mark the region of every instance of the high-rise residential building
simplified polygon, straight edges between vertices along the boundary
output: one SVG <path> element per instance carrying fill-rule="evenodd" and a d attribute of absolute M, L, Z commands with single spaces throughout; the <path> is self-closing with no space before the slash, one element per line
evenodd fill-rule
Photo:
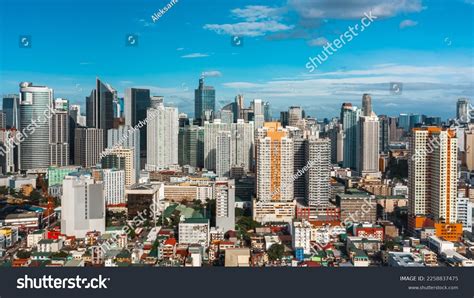
<path fill-rule="evenodd" d="M 125 106 L 125 124 L 131 127 L 137 126 L 139 122 L 145 120 L 147 117 L 147 109 L 151 107 L 150 100 L 150 89 L 131 88 L 127 88 L 125 92 L 124 104 Z M 145 159 L 147 147 L 147 130 L 144 128 L 139 130 L 140 140 L 140 146 L 137 150 L 141 157 Z"/>
<path fill-rule="evenodd" d="M 385 115 L 381 115 L 380 117 L 379 115 L 379 148 L 380 152 L 388 152 L 389 148 L 390 138 L 390 122 L 389 118 Z"/>
<path fill-rule="evenodd" d="M 117 205 L 126 203 L 125 196 L 125 170 L 109 169 L 102 169 L 102 179 L 104 187 L 104 193 L 105 201 L 106 205 Z"/>
<path fill-rule="evenodd" d="M 401 135 L 401 133 L 397 125 L 397 117 L 389 117 L 389 143 L 392 142 L 396 142 L 400 141 Z"/>
<path fill-rule="evenodd" d="M 132 185 L 136 183 L 135 159 L 134 148 L 115 147 L 108 151 L 106 156 L 103 157 L 101 161 L 101 165 L 103 169 L 113 169 L 124 170 L 125 174 L 125 186 L 127 187 Z"/>
<path fill-rule="evenodd" d="M 341 110 L 341 118 L 342 124 L 344 137 L 343 148 L 343 166 L 347 168 L 356 169 L 358 165 L 357 146 L 358 148 L 358 132 L 359 118 L 362 112 L 357 107 L 353 107 L 351 103 L 343 103 Z"/>
<path fill-rule="evenodd" d="M 31 83 L 23 81 L 20 85 L 19 114 L 19 130 L 24 134 L 30 132 L 19 145 L 19 169 L 24 170 L 38 168 L 47 168 L 50 164 L 50 145 L 49 147 L 50 132 L 49 128 L 50 124 L 50 117 L 53 111 L 53 90 L 44 86 L 35 86 Z M 34 126 L 37 128 L 31 133 Z"/>
<path fill-rule="evenodd" d="M 293 146 L 294 164 L 293 168 L 294 168 L 293 174 L 295 178 L 293 183 L 294 195 L 294 199 L 304 199 L 306 186 L 305 175 L 298 175 L 298 171 L 302 171 L 306 164 L 306 144 L 307 140 L 305 139 L 302 131 L 298 127 L 287 126 L 286 128 L 288 131 L 288 135 L 293 141 Z"/>
<path fill-rule="evenodd" d="M 254 124 L 256 129 L 259 128 L 263 127 L 265 120 L 264 107 L 264 103 L 262 99 L 254 99 L 251 103 L 251 108 L 253 112 L 254 118 L 253 117 Z"/>
<path fill-rule="evenodd" d="M 456 111 L 456 117 L 458 122 L 461 123 L 467 123 L 471 122 L 470 105 L 470 101 L 466 98 L 461 98 L 457 100 Z"/>
<path fill-rule="evenodd" d="M 226 123 L 222 123 L 220 119 L 215 119 L 213 123 L 205 121 L 204 126 L 204 167 L 209 170 L 216 170 L 216 164 L 217 136 L 220 131 L 230 131 L 230 125 Z"/>
<path fill-rule="evenodd" d="M 293 198 L 294 192 L 293 188 L 294 156 L 293 140 L 288 137 L 288 131 L 282 128 L 278 122 L 267 122 L 263 128 L 258 129 L 257 135 L 256 174 L 256 200 L 254 200 L 253 214 L 256 221 L 263 222 L 290 222 L 294 216 L 295 206 Z"/>
<path fill-rule="evenodd" d="M 309 207 L 313 207 L 319 210 L 324 210 L 329 207 L 330 191 L 330 185 L 331 145 L 329 139 L 321 139 L 315 136 L 309 136 L 306 145 L 306 166 L 307 170 L 305 174 L 306 180 L 306 199 Z"/>
<path fill-rule="evenodd" d="M 97 182 L 89 175 L 71 175 L 65 177 L 63 184 L 63 193 L 61 201 L 61 233 L 70 236 L 74 236 L 78 238 L 84 238 L 87 232 L 92 231 L 105 232 L 105 201 L 102 182 Z"/>
<path fill-rule="evenodd" d="M 216 96 L 215 93 L 215 89 L 211 86 L 204 86 L 204 78 L 200 78 L 198 87 L 195 91 L 195 111 L 194 115 L 195 119 L 201 120 L 206 119 L 205 111 L 211 111 L 213 115 L 215 112 L 215 100 Z"/>
<path fill-rule="evenodd" d="M 473 213 L 474 203 L 470 201 L 471 200 L 467 197 L 458 197 L 457 200 L 457 221 L 462 223 L 462 227 L 464 231 L 472 232 L 473 222 L 473 216 L 472 218 Z"/>
<path fill-rule="evenodd" d="M 372 116 L 372 100 L 370 95 L 368 94 L 363 94 L 362 103 L 362 115 L 365 116 Z"/>
<path fill-rule="evenodd" d="M 147 128 L 147 160 L 146 169 L 151 170 L 158 170 L 168 168 L 169 166 L 178 164 L 178 136 L 179 130 L 178 109 L 174 107 L 165 107 L 163 103 L 155 102 L 152 101 L 152 106 L 148 109 L 147 114 L 148 123 Z"/>
<path fill-rule="evenodd" d="M 235 184 L 234 180 L 222 179 L 217 179 L 213 187 L 213 195 L 216 202 L 216 227 L 225 233 L 230 230 L 235 230 Z"/>
<path fill-rule="evenodd" d="M 18 148 L 15 144 L 16 129 L 0 129 L 0 173 L 4 174 L 16 172 L 17 166 L 17 162 L 16 164 L 17 159 L 15 158 L 18 154 Z"/>
<path fill-rule="evenodd" d="M 409 215 L 409 229 L 413 231 L 430 225 L 435 227 L 437 236 L 450 240 L 457 240 L 462 232 L 462 227 L 457 222 L 457 171 L 457 141 L 454 130 L 435 127 L 414 128 L 409 141 L 408 177 L 409 195 L 408 211 Z"/>
<path fill-rule="evenodd" d="M 342 163 L 343 159 L 343 153 L 344 155 L 343 149 L 344 135 L 343 131 L 342 124 L 338 123 L 328 130 L 328 137 L 330 138 L 331 146 L 331 163 L 334 164 L 338 164 Z"/>
<path fill-rule="evenodd" d="M 236 123 L 231 124 L 232 142 L 232 166 L 239 166 L 243 167 L 247 171 L 253 171 L 253 166 L 254 136 L 254 123 L 251 121 L 247 123 L 242 119 L 238 119 Z"/>
<path fill-rule="evenodd" d="M 204 168 L 204 129 L 203 127 L 191 125 L 179 128 L 178 149 L 178 162 L 180 166 L 188 165 L 199 168 Z"/>
<path fill-rule="evenodd" d="M 108 136 L 107 143 L 107 151 L 114 148 L 122 147 L 126 149 L 133 149 L 134 157 L 135 181 L 138 181 L 141 168 L 140 155 L 140 133 L 138 130 L 134 130 L 133 127 L 126 125 L 121 125 L 118 127 L 113 129 L 109 129 L 107 135 Z M 142 130 L 146 128 L 142 128 Z"/>
<path fill-rule="evenodd" d="M 227 110 L 223 109 L 219 111 L 216 116 L 216 119 L 221 119 L 222 124 L 223 123 L 226 123 L 230 125 L 231 124 L 235 121 L 234 120 L 233 112 L 229 110 Z"/>
<path fill-rule="evenodd" d="M 0 129 L 5 129 L 6 127 L 6 113 L 4 111 L 0 111 Z"/>
<path fill-rule="evenodd" d="M 465 136 L 464 145 L 464 159 L 463 163 L 467 168 L 470 171 L 474 171 L 474 125 L 469 125 L 467 129 L 465 130 L 464 131 L 464 138 Z"/>
<path fill-rule="evenodd" d="M 297 106 L 291 106 L 288 111 L 288 125 L 291 126 L 297 127 L 302 119 L 303 119 L 303 113 L 301 107 Z"/>
<path fill-rule="evenodd" d="M 110 86 L 110 85 L 103 82 L 98 78 L 96 80 L 96 88 L 92 90 L 90 96 L 86 98 L 86 123 L 87 127 L 92 128 L 97 128 L 102 129 L 104 141 L 104 144 L 107 137 L 107 133 L 108 129 L 114 128 L 114 105 L 117 101 L 117 91 Z"/>
<path fill-rule="evenodd" d="M 76 128 L 75 133 L 75 151 L 74 161 L 75 165 L 80 165 L 86 168 L 94 166 L 100 162 L 100 156 L 104 149 L 103 141 L 104 141 L 102 129 L 92 128 Z"/>
<path fill-rule="evenodd" d="M 243 111 L 245 108 L 244 97 L 242 94 L 238 94 L 235 98 L 234 103 L 234 122 L 237 122 L 237 119 L 244 119 Z"/>
<path fill-rule="evenodd" d="M 6 128 L 10 129 L 11 128 L 18 128 L 19 124 L 18 123 L 18 112 L 19 100 L 19 96 L 15 94 L 10 94 L 12 95 L 7 95 L 3 97 L 3 100 L 2 109 L 5 114 L 5 116 Z"/>
<path fill-rule="evenodd" d="M 232 150 L 232 136 L 230 131 L 218 131 L 216 137 L 216 173 L 218 177 L 230 177 L 231 162 L 233 153 Z"/>
<path fill-rule="evenodd" d="M 373 116 L 361 116 L 359 119 L 359 125 L 358 136 L 359 144 L 357 152 L 358 160 L 359 161 L 357 169 L 358 173 L 362 176 L 369 175 L 378 175 L 379 171 L 379 134 L 380 130 L 378 117 L 373 114 Z"/>
<path fill-rule="evenodd" d="M 51 118 L 50 123 L 50 138 L 49 142 L 50 146 L 50 164 L 53 166 L 58 166 L 60 167 L 69 165 L 70 157 L 70 149 L 69 134 L 70 130 L 69 123 L 69 101 L 66 99 L 58 98 L 54 100 L 54 113 Z"/>

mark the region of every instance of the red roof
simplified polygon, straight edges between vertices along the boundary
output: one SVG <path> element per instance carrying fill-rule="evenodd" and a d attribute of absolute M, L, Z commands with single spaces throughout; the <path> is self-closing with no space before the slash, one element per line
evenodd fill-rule
<path fill-rule="evenodd" d="M 168 245 L 175 246 L 177 242 L 175 238 L 171 238 L 167 239 L 164 243 L 166 245 Z"/>

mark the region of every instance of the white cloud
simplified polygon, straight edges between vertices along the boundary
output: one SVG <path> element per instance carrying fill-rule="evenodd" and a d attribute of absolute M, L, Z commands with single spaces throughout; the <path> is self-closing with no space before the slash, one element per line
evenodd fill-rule
<path fill-rule="evenodd" d="M 210 54 L 200 53 L 190 53 L 192 54 L 187 54 L 180 57 L 183 58 L 197 58 L 208 57 L 209 55 Z"/>
<path fill-rule="evenodd" d="M 211 70 L 213 71 L 206 71 L 202 72 L 201 76 L 206 77 L 221 77 L 222 75 L 222 73 L 221 72 L 216 70 Z"/>
<path fill-rule="evenodd" d="M 295 26 L 281 23 L 280 20 L 283 9 L 277 8 L 273 8 L 266 6 L 247 6 L 244 8 L 239 8 L 231 10 L 231 14 L 234 18 L 242 19 L 242 22 L 222 24 L 207 24 L 203 26 L 204 29 L 213 31 L 222 35 L 233 35 L 254 37 L 266 35 L 268 33 L 274 33 L 291 29 Z"/>
<path fill-rule="evenodd" d="M 362 1 L 344 0 L 335 1 L 333 0 L 289 0 L 289 5 L 297 11 L 303 18 L 310 19 L 335 18 L 336 19 L 355 19 L 363 17 L 365 13 L 372 11 L 373 16 L 382 17 L 391 17 L 401 13 L 420 12 L 423 8 L 421 0 L 387 0 L 383 1 L 377 0 L 366 0 Z"/>
<path fill-rule="evenodd" d="M 402 29 L 409 27 L 413 27 L 417 25 L 419 23 L 417 22 L 412 20 L 406 19 L 407 20 L 403 20 L 400 24 L 399 26 L 401 30 Z"/>
<path fill-rule="evenodd" d="M 323 37 L 319 37 L 319 38 L 309 40 L 308 43 L 308 45 L 313 46 L 323 46 L 327 44 L 328 42 L 328 40 L 327 39 Z"/>
<path fill-rule="evenodd" d="M 182 47 L 180 47 L 175 50 L 180 51 L 184 50 L 184 48 Z"/>

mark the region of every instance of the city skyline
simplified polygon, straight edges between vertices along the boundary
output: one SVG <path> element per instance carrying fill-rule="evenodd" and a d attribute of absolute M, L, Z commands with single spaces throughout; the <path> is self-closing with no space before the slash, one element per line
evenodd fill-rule
<path fill-rule="evenodd" d="M 296 101 L 310 115 L 319 119 L 337 116 L 341 102 L 357 102 L 361 93 L 370 93 L 374 99 L 374 110 L 381 114 L 415 113 L 452 118 L 456 115 L 452 105 L 461 97 L 473 98 L 473 66 L 471 54 L 473 47 L 473 30 L 461 22 L 471 14 L 474 6 L 467 1 L 453 1 L 449 3 L 450 13 L 444 14 L 445 5 L 437 1 L 370 1 L 350 6 L 332 7 L 324 1 L 309 1 L 291 0 L 254 5 L 248 1 L 240 1 L 234 4 L 211 2 L 217 14 L 201 19 L 191 18 L 188 10 L 198 15 L 205 12 L 198 2 L 178 2 L 154 23 L 151 17 L 164 3 L 124 3 L 112 8 L 107 0 L 91 7 L 92 2 L 84 1 L 80 7 L 51 1 L 40 4 L 47 8 L 40 18 L 51 18 L 56 22 L 43 22 L 29 10 L 25 11 L 24 22 L 15 27 L 4 26 L 0 56 L 1 94 L 17 93 L 19 82 L 30 81 L 55 89 L 55 96 L 69 99 L 72 104 L 80 104 L 85 111 L 85 98 L 94 87 L 94 78 L 98 77 L 115 88 L 122 98 L 126 88 L 148 88 L 153 95 L 163 95 L 167 104 L 171 103 L 189 115 L 193 114 L 192 104 L 200 75 L 206 76 L 206 83 L 216 89 L 216 106 L 232 102 L 236 94 L 243 93 L 247 103 L 256 98 L 271 102 L 274 117 L 285 108 L 288 100 Z M 372 24 L 311 73 L 305 68 L 308 58 L 320 53 L 325 42 L 333 40 L 348 27 L 356 23 L 369 11 L 378 16 Z M 32 1 L 7 1 L 2 14 L 2 23 L 13 21 L 14 11 L 24 5 L 36 6 Z M 110 10 L 110 22 L 96 21 L 101 8 Z M 136 34 L 138 41 L 137 47 L 125 46 L 126 34 Z M 31 37 L 31 48 L 20 48 L 18 38 L 23 35 Z M 390 91 L 390 82 L 401 82 L 403 89 L 398 95 Z M 239 47 L 231 44 L 231 35 L 242 36 L 243 45 Z M 93 29 L 100 25 L 103 33 L 113 28 L 110 34 L 103 34 Z M 436 16 L 443 14 L 444 22 L 438 22 Z"/>

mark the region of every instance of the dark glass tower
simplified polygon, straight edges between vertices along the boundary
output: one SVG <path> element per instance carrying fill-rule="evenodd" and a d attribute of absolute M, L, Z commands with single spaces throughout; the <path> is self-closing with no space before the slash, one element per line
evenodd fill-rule
<path fill-rule="evenodd" d="M 195 119 L 204 119 L 205 111 L 211 111 L 215 115 L 215 89 L 211 86 L 205 86 L 203 77 L 199 81 L 198 89 L 195 89 Z"/>
<path fill-rule="evenodd" d="M 96 89 L 92 90 L 90 97 L 86 97 L 86 110 L 87 114 L 86 123 L 87 127 L 92 128 L 98 128 L 103 129 L 104 133 L 104 142 L 106 139 L 106 134 L 109 129 L 113 128 L 114 120 L 114 104 L 117 100 L 117 92 L 109 85 L 104 83 L 99 79 L 97 77 L 96 84 Z"/>
<path fill-rule="evenodd" d="M 147 109 L 151 107 L 150 100 L 150 89 L 128 88 L 125 94 L 124 106 L 125 112 L 125 124 L 134 127 L 141 121 L 145 120 L 147 116 Z M 147 138 L 147 128 L 142 128 L 144 129 L 140 129 L 140 155 L 142 158 L 146 158 Z"/>

